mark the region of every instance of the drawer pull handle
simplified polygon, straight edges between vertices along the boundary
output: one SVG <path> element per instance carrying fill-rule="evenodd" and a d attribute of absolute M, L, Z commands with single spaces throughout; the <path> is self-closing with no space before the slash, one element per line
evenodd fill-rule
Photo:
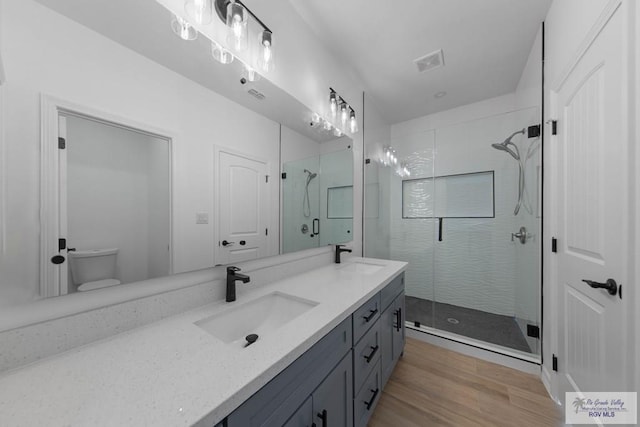
<path fill-rule="evenodd" d="M 373 350 L 371 352 L 368 356 L 364 356 L 365 360 L 366 358 L 367 363 L 370 363 L 374 356 L 377 352 L 379 348 L 379 346 L 377 345 L 375 346 L 374 346 L 369 347 Z"/>
<path fill-rule="evenodd" d="M 364 319 L 367 323 L 373 319 L 378 312 L 378 311 L 377 307 L 375 310 L 370 310 L 370 314 L 367 316 L 363 316 Z"/>
<path fill-rule="evenodd" d="M 327 427 L 327 422 L 328 414 L 326 409 L 316 415 L 322 420 L 322 427 Z"/>
<path fill-rule="evenodd" d="M 367 410 L 371 410 L 370 409 L 377 396 L 379 392 L 379 388 L 377 388 L 374 390 L 372 389 L 371 391 L 373 394 L 369 402 L 364 402 Z"/>

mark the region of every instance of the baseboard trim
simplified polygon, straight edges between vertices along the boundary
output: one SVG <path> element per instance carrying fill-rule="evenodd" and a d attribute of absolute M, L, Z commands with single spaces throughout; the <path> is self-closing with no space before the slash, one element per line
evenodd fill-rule
<path fill-rule="evenodd" d="M 534 359 L 533 357 L 526 359 L 513 355 L 505 355 L 498 351 L 480 347 L 471 343 L 462 342 L 451 335 L 450 337 L 444 336 L 450 334 L 442 333 L 434 333 L 434 331 L 428 331 L 421 329 L 417 329 L 411 326 L 407 325 L 406 330 L 406 336 L 412 338 L 470 356 L 511 368 L 523 372 L 540 376 L 541 374 L 541 366 L 539 361 Z"/>

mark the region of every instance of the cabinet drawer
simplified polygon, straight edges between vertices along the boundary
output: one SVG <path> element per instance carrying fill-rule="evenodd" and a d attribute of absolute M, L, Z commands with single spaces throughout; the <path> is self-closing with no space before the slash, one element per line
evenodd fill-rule
<path fill-rule="evenodd" d="M 353 313 L 353 344 L 356 344 L 359 340 L 380 317 L 380 294 L 378 293 Z"/>
<path fill-rule="evenodd" d="M 379 366 L 381 351 L 380 321 L 377 321 L 358 343 L 354 348 L 353 374 L 354 382 L 354 392 L 358 393 L 362 387 L 363 383 L 375 366 Z"/>
<path fill-rule="evenodd" d="M 353 401 L 354 427 L 362 427 L 366 426 L 380 397 L 382 391 L 381 386 L 380 364 L 378 362 L 374 367 L 372 371 L 365 381 L 362 388 Z"/>
<path fill-rule="evenodd" d="M 381 305 L 383 311 L 393 302 L 396 297 L 404 288 L 404 273 L 402 273 L 394 278 L 386 287 L 382 289 L 381 294 Z"/>

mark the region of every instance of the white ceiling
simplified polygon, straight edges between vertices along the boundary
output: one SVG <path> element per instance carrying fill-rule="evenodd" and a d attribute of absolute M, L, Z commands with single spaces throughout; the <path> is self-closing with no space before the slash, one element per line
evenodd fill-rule
<path fill-rule="evenodd" d="M 550 0 L 289 0 L 306 22 L 338 57 L 349 64 L 360 75 L 367 93 L 391 124 L 489 98 L 509 93 L 515 90 L 537 33 L 550 5 Z M 445 66 L 422 74 L 418 73 L 413 60 L 439 49 L 443 49 Z M 448 94 L 441 98 L 434 98 L 435 93 L 444 91 Z"/>

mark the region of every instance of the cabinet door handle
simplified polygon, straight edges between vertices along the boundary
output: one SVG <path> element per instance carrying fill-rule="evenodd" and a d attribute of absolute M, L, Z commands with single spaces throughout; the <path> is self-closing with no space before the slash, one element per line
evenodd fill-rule
<path fill-rule="evenodd" d="M 327 422 L 328 414 L 326 409 L 316 415 L 322 420 L 322 427 L 327 427 Z"/>
<path fill-rule="evenodd" d="M 371 398 L 367 403 L 365 400 L 366 409 L 369 410 L 370 410 L 371 407 L 377 396 L 379 392 L 379 388 L 377 388 L 374 390 L 372 389 L 371 391 L 373 394 Z"/>
<path fill-rule="evenodd" d="M 378 312 L 378 311 L 377 307 L 375 310 L 370 310 L 370 314 L 367 316 L 363 316 L 364 319 L 367 323 L 373 319 Z"/>
<path fill-rule="evenodd" d="M 399 332 L 401 328 L 401 321 L 402 323 L 401 316 L 401 308 L 400 308 L 394 312 L 394 313 L 396 317 L 396 324 L 395 326 L 397 331 Z"/>
<path fill-rule="evenodd" d="M 377 352 L 379 348 L 379 346 L 377 345 L 375 346 L 374 346 L 369 347 L 373 350 L 371 352 L 368 356 L 364 356 L 365 360 L 366 358 L 367 363 L 370 363 L 374 356 Z"/>

